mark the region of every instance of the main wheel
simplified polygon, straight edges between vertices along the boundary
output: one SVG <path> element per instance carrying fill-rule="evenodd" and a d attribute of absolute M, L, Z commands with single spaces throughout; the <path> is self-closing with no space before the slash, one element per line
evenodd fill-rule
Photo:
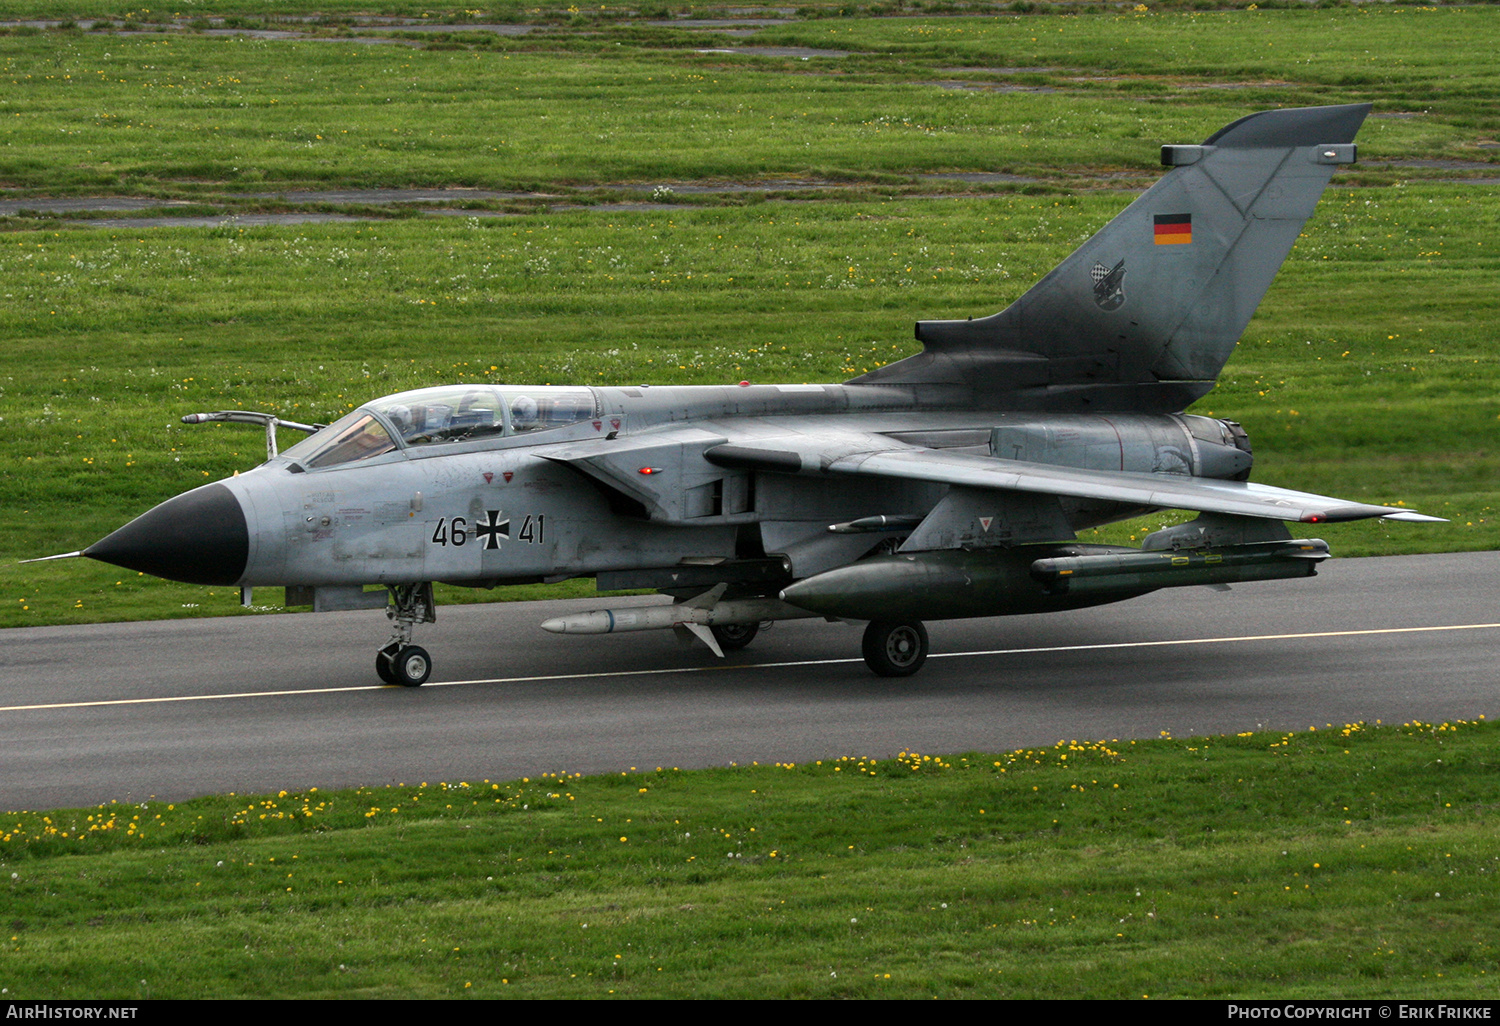
<path fill-rule="evenodd" d="M 402 648 L 391 662 L 392 683 L 407 687 L 417 687 L 424 683 L 430 675 L 432 666 L 430 655 L 425 649 L 415 645 Z"/>
<path fill-rule="evenodd" d="M 759 630 L 759 622 L 745 624 L 735 624 L 709 627 L 711 632 L 723 651 L 733 651 L 742 649 L 749 645 L 756 636 Z"/>
<path fill-rule="evenodd" d="M 872 671 L 881 677 L 900 677 L 912 675 L 920 669 L 928 655 L 929 645 L 927 632 L 921 621 L 903 622 L 871 621 L 863 634 L 862 650 L 865 661 Z"/>

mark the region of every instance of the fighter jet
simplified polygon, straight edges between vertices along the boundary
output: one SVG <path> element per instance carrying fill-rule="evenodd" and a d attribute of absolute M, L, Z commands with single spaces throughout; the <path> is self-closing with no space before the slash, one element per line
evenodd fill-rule
<path fill-rule="evenodd" d="M 1163 146 L 1164 176 L 1068 258 L 1002 311 L 980 319 L 919 321 L 920 353 L 839 384 L 595 387 L 465 384 L 426 388 L 375 399 L 324 427 L 239 410 L 192 415 L 183 420 L 264 423 L 269 456 L 262 466 L 172 498 L 77 554 L 177 581 L 214 585 L 285 587 L 287 605 L 326 610 L 386 607 L 394 631 L 377 653 L 375 672 L 388 684 L 416 686 L 428 679 L 433 660 L 413 639 L 415 625 L 435 620 L 433 581 L 478 588 L 594 576 L 600 590 L 653 588 L 674 601 L 564 615 L 540 624 L 549 632 L 591 634 L 668 628 L 719 653 L 748 645 L 764 623 L 806 616 L 865 623 L 862 655 L 876 675 L 915 674 L 929 653 L 925 621 L 1076 609 L 1140 596 L 1161 588 L 1313 576 L 1329 547 L 1286 526 L 1358 519 L 1437 520 L 1414 512 L 1250 483 L 1251 444 L 1239 423 L 1181 412 L 1209 391 L 1336 168 L 1356 160 L 1355 136 L 1370 107 L 1363 104 L 1259 112 L 1237 120 L 1199 144 Z M 1197 513 L 1196 519 L 1147 534 L 1140 548 L 1079 543 L 1078 531 L 1166 508 Z M 311 434 L 283 452 L 276 451 L 277 425 Z"/>

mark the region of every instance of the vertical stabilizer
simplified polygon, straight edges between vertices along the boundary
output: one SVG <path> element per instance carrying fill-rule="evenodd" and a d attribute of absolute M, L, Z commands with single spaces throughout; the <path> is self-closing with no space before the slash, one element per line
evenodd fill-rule
<path fill-rule="evenodd" d="M 918 322 L 917 338 L 924 343 L 924 352 L 854 380 L 860 383 L 967 384 L 984 393 L 1058 388 L 1074 397 L 1096 396 L 1101 404 L 1165 413 L 1208 391 L 1313 210 L 1336 166 L 1355 160 L 1354 138 L 1370 108 L 1369 104 L 1263 111 L 1235 121 L 1196 146 L 1163 146 L 1162 161 L 1172 170 L 1003 312 L 979 319 Z"/>

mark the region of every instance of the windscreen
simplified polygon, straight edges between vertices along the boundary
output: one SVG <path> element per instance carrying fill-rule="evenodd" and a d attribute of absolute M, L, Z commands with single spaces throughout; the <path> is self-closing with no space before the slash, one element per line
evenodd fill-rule
<path fill-rule="evenodd" d="M 283 455 L 299 462 L 305 469 L 316 469 L 361 460 L 393 450 L 396 446 L 390 434 L 379 420 L 364 410 L 357 410 L 284 451 Z"/>

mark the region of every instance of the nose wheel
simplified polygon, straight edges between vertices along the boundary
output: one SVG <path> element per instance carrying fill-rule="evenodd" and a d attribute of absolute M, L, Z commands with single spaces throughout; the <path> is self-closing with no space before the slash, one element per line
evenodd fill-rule
<path fill-rule="evenodd" d="M 377 652 L 376 671 L 385 684 L 409 687 L 418 687 L 430 677 L 432 662 L 429 653 L 418 645 L 390 646 Z"/>
<path fill-rule="evenodd" d="M 863 637 L 862 650 L 865 661 L 872 671 L 881 677 L 902 677 L 914 674 L 920 669 L 928 655 L 929 645 L 927 632 L 921 621 L 912 620 L 903 622 L 873 621 L 868 624 Z"/>
<path fill-rule="evenodd" d="M 391 640 L 376 653 L 376 671 L 381 680 L 388 685 L 415 687 L 422 685 L 431 675 L 432 659 L 426 650 L 410 643 L 414 623 L 435 621 L 435 606 L 430 582 L 411 585 L 389 585 L 391 602 L 386 615 L 395 623 Z"/>

